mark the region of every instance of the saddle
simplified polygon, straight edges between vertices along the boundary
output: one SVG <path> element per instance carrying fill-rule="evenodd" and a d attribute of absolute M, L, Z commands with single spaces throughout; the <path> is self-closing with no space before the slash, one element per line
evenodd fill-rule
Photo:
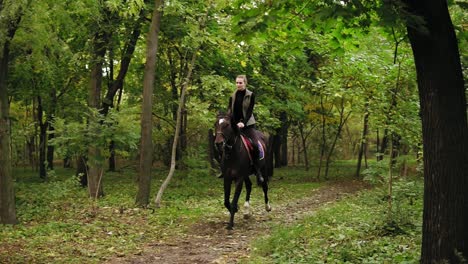
<path fill-rule="evenodd" d="M 241 138 L 244 145 L 248 153 L 250 162 L 253 163 L 254 149 L 253 143 L 251 139 L 244 135 L 241 135 Z M 257 142 L 258 152 L 258 159 L 260 160 L 264 159 L 264 153 L 265 153 L 263 144 L 261 144 L 263 143 L 259 141 Z"/>

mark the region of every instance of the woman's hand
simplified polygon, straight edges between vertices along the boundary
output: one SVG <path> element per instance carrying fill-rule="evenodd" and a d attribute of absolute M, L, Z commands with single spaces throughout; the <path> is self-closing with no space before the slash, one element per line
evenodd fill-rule
<path fill-rule="evenodd" d="M 240 122 L 238 123 L 237 124 L 238 128 L 244 128 L 245 124 L 244 126 L 244 123 Z"/>

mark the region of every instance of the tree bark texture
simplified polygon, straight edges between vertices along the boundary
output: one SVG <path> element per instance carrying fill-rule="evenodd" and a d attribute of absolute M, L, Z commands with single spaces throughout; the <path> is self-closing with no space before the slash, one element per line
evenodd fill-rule
<path fill-rule="evenodd" d="M 10 42 L 13 38 L 20 22 L 21 18 L 21 10 L 20 10 L 15 21 L 3 21 L 2 20 L 7 18 L 0 17 L 2 26 L 4 22 L 8 25 L 7 29 L 0 29 L 6 33 L 0 44 L 0 126 L 0 224 L 17 224 L 15 202 L 15 198 L 13 178 L 11 168 L 10 138 L 11 139 L 9 108 L 7 83 L 10 46 Z M 0 6 L 0 11 L 4 11 L 2 6 Z"/>
<path fill-rule="evenodd" d="M 299 129 L 301 140 L 302 146 L 304 158 L 306 172 L 307 171 L 309 170 L 309 163 L 307 149 L 307 141 L 306 143 L 307 138 L 304 134 L 304 124 L 300 122 Z"/>
<path fill-rule="evenodd" d="M 39 126 L 39 175 L 41 179 L 46 180 L 47 180 L 46 165 L 45 163 L 46 159 L 46 153 L 47 123 L 43 121 L 43 111 L 42 100 L 41 96 L 37 96 L 37 119 Z"/>
<path fill-rule="evenodd" d="M 58 102 L 57 94 L 55 89 L 52 89 L 51 93 L 50 94 L 51 98 L 50 99 L 50 106 L 49 110 L 47 114 L 46 122 L 48 126 L 48 131 L 52 133 L 48 134 L 47 142 L 49 142 L 54 139 L 54 133 L 53 133 L 55 129 L 53 125 L 54 114 L 55 115 L 56 114 L 56 110 Z M 47 169 L 53 170 L 54 168 L 54 153 L 55 149 L 53 145 L 48 144 L 47 147 Z"/>
<path fill-rule="evenodd" d="M 280 157 L 281 165 L 282 167 L 288 165 L 288 132 L 289 124 L 286 112 L 282 112 L 280 115 L 281 125 L 281 153 Z"/>
<path fill-rule="evenodd" d="M 0 224 L 15 224 L 17 221 L 16 216 L 15 199 L 14 188 L 11 169 L 10 142 L 10 126 L 8 97 L 6 80 L 7 78 L 8 54 L 9 54 L 8 43 L 6 43 L 3 48 L 3 56 L 0 56 Z"/>
<path fill-rule="evenodd" d="M 462 263 L 461 256 L 468 260 L 468 131 L 464 83 L 455 32 L 448 11 L 447 2 L 440 0 L 428 0 L 424 1 L 406 1 L 410 12 L 425 19 L 424 29 L 418 28 L 408 22 L 407 29 L 412 48 L 416 66 L 422 118 L 424 158 L 424 196 L 423 233 L 421 259 L 421 263 Z"/>
<path fill-rule="evenodd" d="M 106 45 L 109 37 L 106 32 L 99 31 L 94 35 L 94 56 L 92 64 L 91 77 L 90 82 L 88 104 L 89 108 L 99 109 L 101 105 L 102 74 L 103 63 L 106 50 Z M 89 194 L 91 198 L 97 198 L 103 196 L 103 188 L 101 182 L 103 167 L 101 160 L 102 158 L 101 150 L 92 143 L 88 148 L 88 157 L 89 169 L 87 174 L 88 178 L 87 182 L 88 186 Z M 88 122 L 98 122 L 98 120 L 94 120 L 91 118 Z M 96 135 L 94 136 L 98 137 L 99 131 L 93 131 Z"/>
<path fill-rule="evenodd" d="M 141 123 L 141 140 L 140 157 L 139 174 L 138 191 L 136 199 L 137 206 L 146 207 L 149 203 L 152 163 L 153 157 L 152 128 L 152 108 L 153 90 L 158 47 L 159 41 L 159 33 L 162 14 L 161 8 L 163 4 L 163 0 L 155 0 L 151 23 L 148 34 L 147 39 L 146 62 L 145 67 L 143 89 L 143 97 Z"/>
<path fill-rule="evenodd" d="M 361 142 L 358 155 L 358 160 L 356 173 L 356 177 L 360 179 L 360 174 L 362 162 L 362 159 L 365 153 L 366 149 L 367 141 L 368 125 L 369 117 L 368 104 L 367 102 L 365 108 L 366 110 L 364 115 L 363 128 L 363 129 L 361 137 Z"/>

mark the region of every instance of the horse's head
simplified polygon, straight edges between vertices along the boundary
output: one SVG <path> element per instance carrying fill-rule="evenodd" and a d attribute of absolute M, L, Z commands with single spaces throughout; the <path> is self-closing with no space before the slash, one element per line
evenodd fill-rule
<path fill-rule="evenodd" d="M 219 115 L 217 118 L 215 125 L 215 132 L 216 134 L 215 139 L 215 143 L 219 150 L 221 150 L 221 147 L 226 147 L 224 146 L 232 147 L 233 144 L 238 133 L 237 125 L 233 125 L 232 119 L 232 115 Z"/>

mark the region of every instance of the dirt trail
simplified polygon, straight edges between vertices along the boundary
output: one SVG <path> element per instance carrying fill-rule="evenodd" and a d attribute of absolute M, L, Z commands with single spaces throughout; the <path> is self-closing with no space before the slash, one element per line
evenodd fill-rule
<path fill-rule="evenodd" d="M 242 214 L 243 204 L 239 203 L 240 211 L 236 216 L 235 230 L 230 231 L 226 229 L 228 214 L 205 219 L 194 224 L 187 233 L 171 240 L 147 245 L 141 254 L 125 258 L 112 259 L 107 263 L 215 263 L 236 263 L 242 258 L 248 257 L 251 243 L 254 239 L 269 234 L 271 227 L 280 224 L 291 224 L 300 219 L 313 214 L 319 206 L 334 202 L 347 195 L 353 194 L 367 186 L 359 181 L 342 181 L 338 182 L 332 182 L 314 191 L 312 195 L 306 198 L 279 205 L 272 204 L 273 210 L 267 214 L 263 205 L 251 205 L 252 217 L 243 220 Z"/>

